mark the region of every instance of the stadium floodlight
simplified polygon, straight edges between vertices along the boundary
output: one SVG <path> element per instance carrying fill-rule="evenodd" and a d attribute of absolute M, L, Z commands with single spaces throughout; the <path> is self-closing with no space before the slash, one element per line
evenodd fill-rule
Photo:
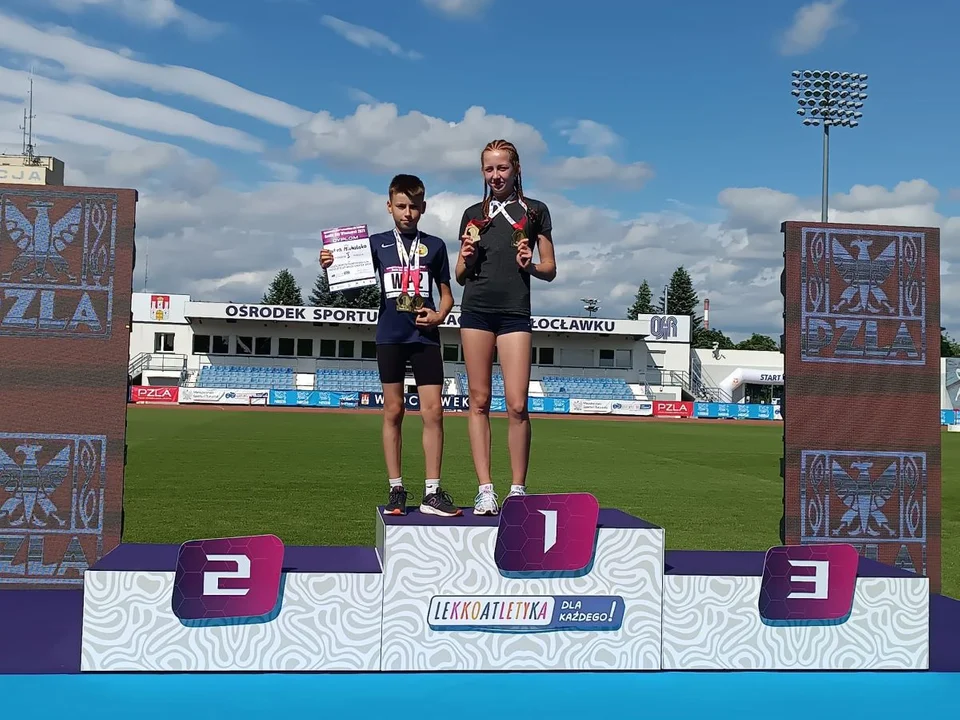
<path fill-rule="evenodd" d="M 798 108 L 797 113 L 802 119 L 803 126 L 823 127 L 823 167 L 821 221 L 827 223 L 828 213 L 829 157 L 830 128 L 835 127 L 856 128 L 862 116 L 861 110 L 867 97 L 866 91 L 868 75 L 843 71 L 795 70 L 791 74 L 792 95 L 797 98 Z"/>
<path fill-rule="evenodd" d="M 581 298 L 581 300 L 584 304 L 584 310 L 588 312 L 588 316 L 592 318 L 595 313 L 599 312 L 601 306 L 599 300 L 595 298 Z"/>

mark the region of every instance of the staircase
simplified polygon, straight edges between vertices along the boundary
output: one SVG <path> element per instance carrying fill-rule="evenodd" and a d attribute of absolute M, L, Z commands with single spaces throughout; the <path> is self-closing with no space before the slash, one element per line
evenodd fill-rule
<path fill-rule="evenodd" d="M 138 353 L 131 361 L 128 367 L 128 376 L 132 381 L 136 381 L 138 376 L 142 375 L 143 370 L 147 368 L 151 359 L 151 355 L 148 353 Z"/>

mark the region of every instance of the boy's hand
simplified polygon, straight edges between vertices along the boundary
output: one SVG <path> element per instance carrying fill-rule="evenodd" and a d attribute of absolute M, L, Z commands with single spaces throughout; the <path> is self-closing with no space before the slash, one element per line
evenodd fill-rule
<path fill-rule="evenodd" d="M 419 327 L 429 328 L 430 327 L 435 327 L 442 323 L 443 319 L 441 315 L 437 312 L 428 308 L 422 308 L 417 312 L 416 325 Z"/>
<path fill-rule="evenodd" d="M 518 245 L 517 250 L 517 263 L 522 269 L 527 270 L 532 262 L 532 251 L 529 246 L 527 239 L 522 239 Z"/>
<path fill-rule="evenodd" d="M 323 249 L 320 253 L 320 263 L 322 268 L 325 269 L 329 268 L 333 263 L 333 256 L 331 252 L 327 249 Z"/>

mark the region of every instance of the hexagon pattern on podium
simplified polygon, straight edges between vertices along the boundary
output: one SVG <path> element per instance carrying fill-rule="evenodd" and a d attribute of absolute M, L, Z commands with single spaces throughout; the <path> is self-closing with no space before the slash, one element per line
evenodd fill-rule
<path fill-rule="evenodd" d="M 285 545 L 274 535 L 256 536 L 188 541 L 181 546 L 178 558 L 172 603 L 174 613 L 182 620 L 204 620 L 234 618 L 253 618 L 267 615 L 274 610 L 279 598 Z"/>
<path fill-rule="evenodd" d="M 855 549 L 848 544 L 831 545 L 785 546 L 770 548 L 765 557 L 758 606 L 761 619 L 768 623 L 805 623 L 829 624 L 846 619 L 850 615 L 853 603 L 859 557 Z"/>
<path fill-rule="evenodd" d="M 559 573 L 583 571 L 590 563 L 594 555 L 599 505 L 595 497 L 587 493 L 514 496 L 506 499 L 501 510 L 494 559 L 498 568 L 504 572 L 513 574 L 555 572 Z"/>

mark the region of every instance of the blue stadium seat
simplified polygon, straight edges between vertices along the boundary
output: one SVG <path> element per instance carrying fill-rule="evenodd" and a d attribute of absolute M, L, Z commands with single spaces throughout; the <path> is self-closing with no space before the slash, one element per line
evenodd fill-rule
<path fill-rule="evenodd" d="M 231 389 L 278 389 L 296 389 L 295 373 L 293 367 L 260 367 L 231 365 L 229 366 L 203 366 L 197 378 L 196 387 Z"/>
<path fill-rule="evenodd" d="M 315 389 L 334 392 L 382 392 L 382 387 L 377 370 L 323 368 L 317 370 L 315 374 Z"/>
<path fill-rule="evenodd" d="M 554 376 L 542 376 L 541 385 L 545 396 L 552 397 L 588 399 L 632 400 L 636 398 L 624 379 L 617 378 L 590 377 L 574 376 Z"/>

